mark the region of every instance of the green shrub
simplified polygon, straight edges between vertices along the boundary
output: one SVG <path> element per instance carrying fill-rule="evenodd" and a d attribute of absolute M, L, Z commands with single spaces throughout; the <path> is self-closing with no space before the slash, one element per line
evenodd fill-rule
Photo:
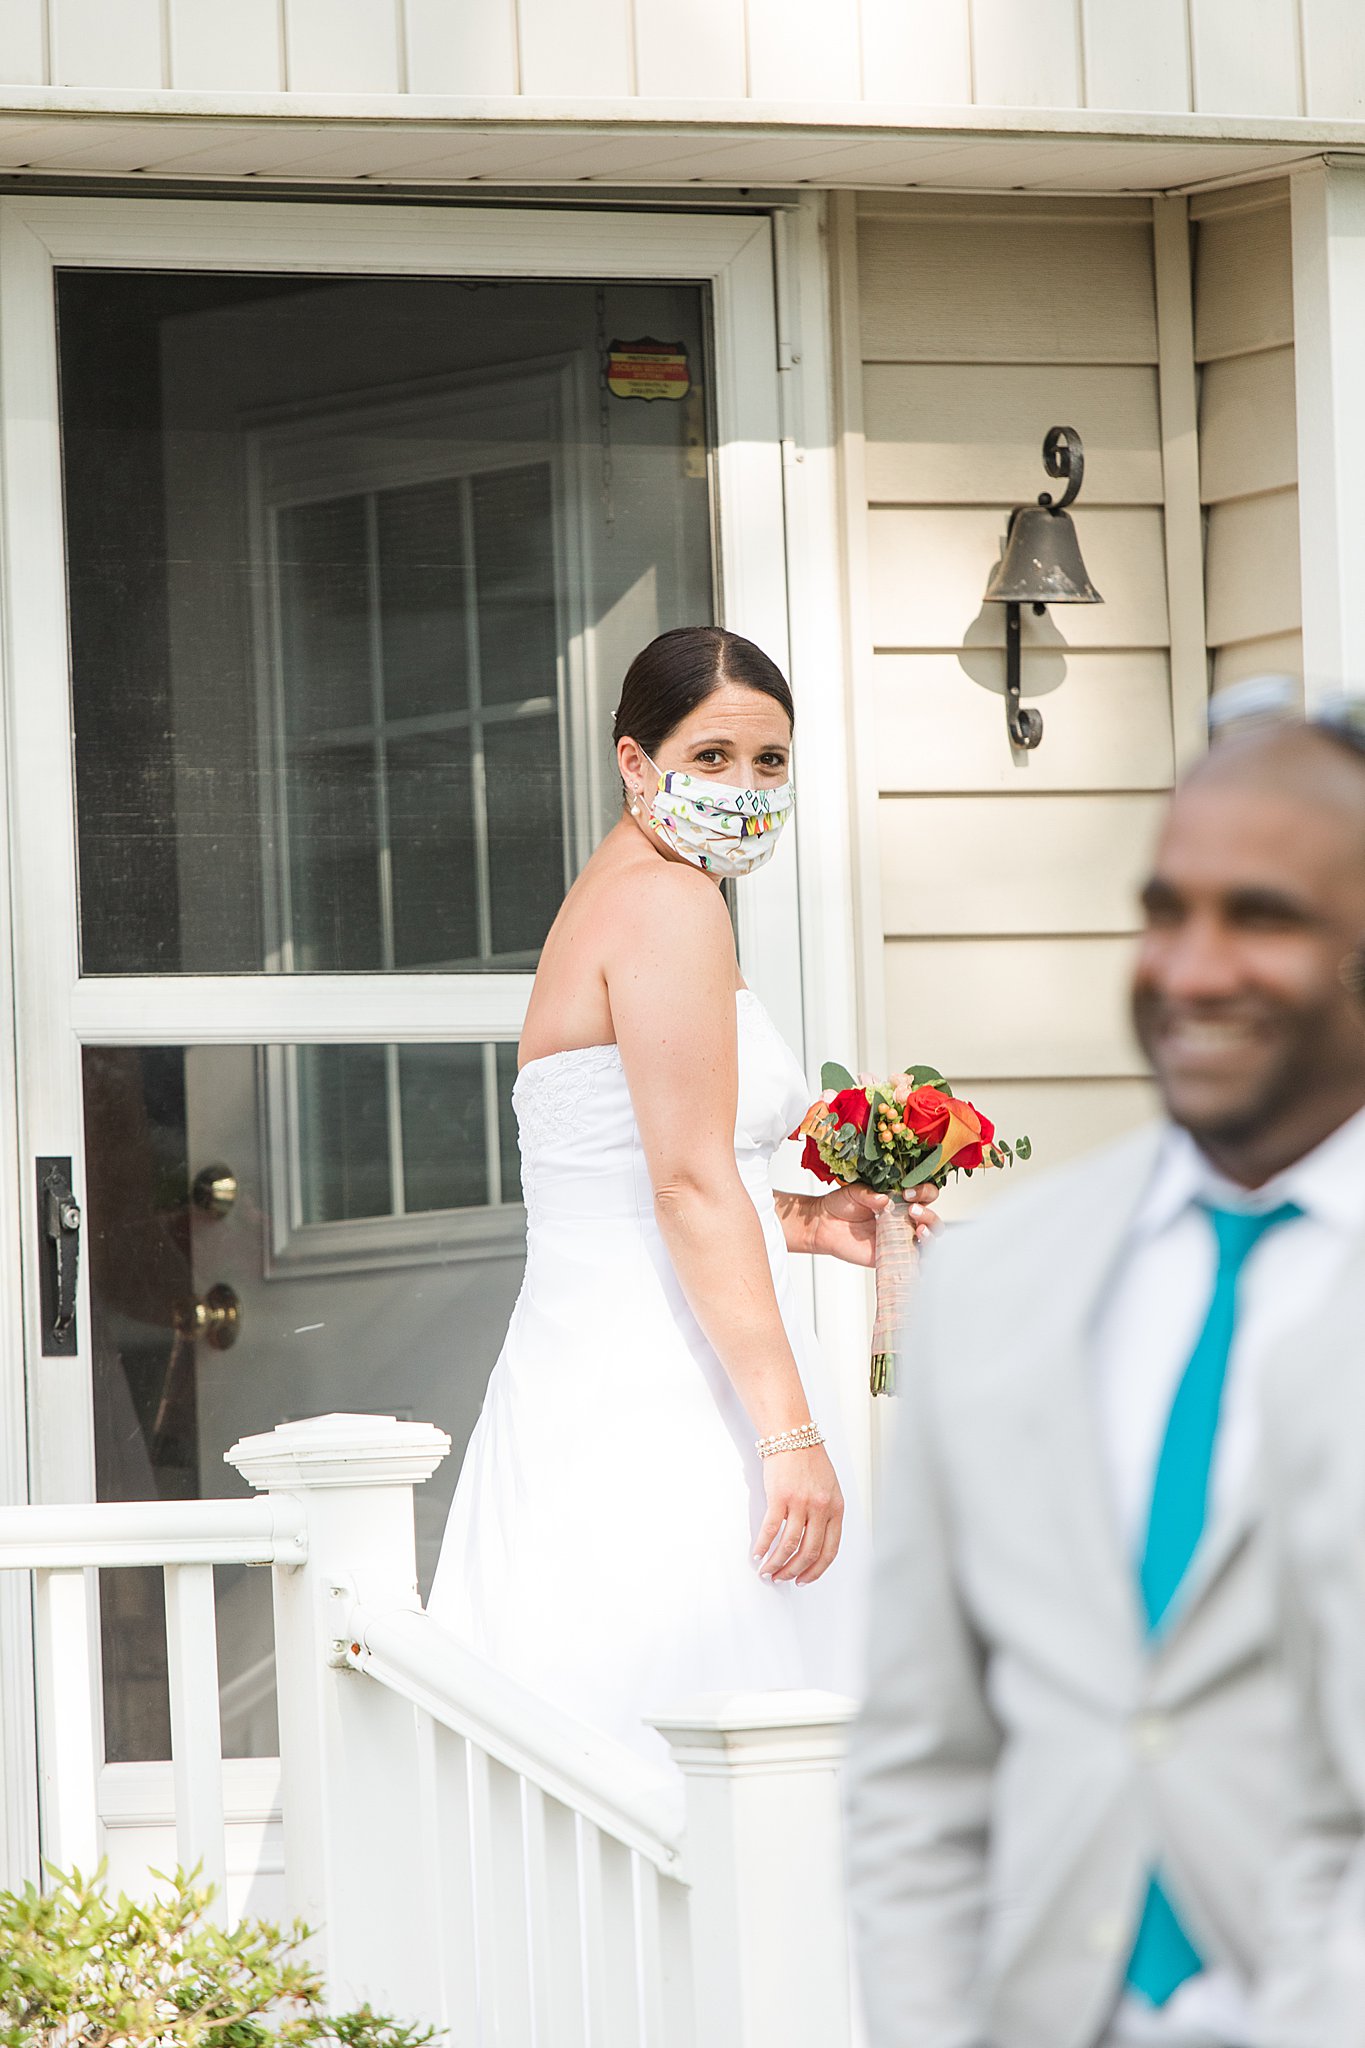
<path fill-rule="evenodd" d="M 0 2048 L 191 2048 L 266 2048 L 266 2044 L 341 2043 L 347 2048 L 418 2048 L 434 2039 L 433 2029 L 416 2030 L 366 2008 L 337 2016 L 323 2011 L 323 1981 L 302 1953 L 310 1931 L 297 1921 L 288 1932 L 262 1920 L 244 1920 L 228 1932 L 206 1915 L 213 1889 L 180 1871 L 157 1899 L 108 1898 L 99 1879 L 53 1871 L 53 1889 L 0 1894 Z"/>

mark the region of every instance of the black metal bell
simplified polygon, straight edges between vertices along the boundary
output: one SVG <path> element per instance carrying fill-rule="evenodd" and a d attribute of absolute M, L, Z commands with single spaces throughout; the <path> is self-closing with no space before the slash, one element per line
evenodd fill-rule
<path fill-rule="evenodd" d="M 1043 444 L 1043 463 L 1049 477 L 1065 480 L 1066 487 L 1058 503 L 1045 491 L 1033 505 L 1017 506 L 1010 515 L 1003 554 L 989 578 L 984 601 L 1005 604 L 1006 720 L 1011 745 L 1025 753 L 1039 746 L 1044 731 L 1040 712 L 1021 707 L 1021 606 L 1030 604 L 1040 615 L 1050 603 L 1103 603 L 1086 570 L 1068 508 L 1079 493 L 1084 473 L 1084 453 L 1080 436 L 1073 427 L 1055 426 L 1049 430 Z"/>
<path fill-rule="evenodd" d="M 1070 513 L 1041 504 L 1018 507 L 1011 515 L 1004 552 L 990 577 L 985 594 L 985 601 L 1025 604 L 1103 603 L 1084 565 Z"/>

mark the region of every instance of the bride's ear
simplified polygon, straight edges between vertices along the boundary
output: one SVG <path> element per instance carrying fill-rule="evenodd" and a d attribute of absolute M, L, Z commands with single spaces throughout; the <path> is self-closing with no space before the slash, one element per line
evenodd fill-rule
<path fill-rule="evenodd" d="M 632 738 L 624 737 L 617 742 L 616 748 L 619 772 L 624 787 L 627 805 L 633 809 L 644 792 L 650 774 L 649 765 L 640 747 Z"/>

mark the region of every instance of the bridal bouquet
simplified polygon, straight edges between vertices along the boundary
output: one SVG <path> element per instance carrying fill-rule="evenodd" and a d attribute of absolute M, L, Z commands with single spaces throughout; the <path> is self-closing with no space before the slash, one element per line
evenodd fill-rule
<path fill-rule="evenodd" d="M 859 1183 L 891 1196 L 930 1183 L 942 1188 L 950 1173 L 971 1173 L 980 1168 L 1000 1168 L 1031 1156 L 1031 1142 L 1024 1136 L 1012 1146 L 997 1137 L 994 1124 L 969 1102 L 954 1097 L 949 1083 L 934 1067 L 914 1066 L 880 1081 L 865 1076 L 856 1079 L 837 1063 L 826 1063 L 820 1072 L 824 1091 L 792 1136 L 805 1138 L 802 1165 L 830 1184 Z M 901 1353 L 915 1260 L 914 1232 L 904 1202 L 893 1201 L 876 1218 L 877 1313 L 872 1345 L 871 1386 L 873 1394 L 894 1392 L 896 1358 Z"/>

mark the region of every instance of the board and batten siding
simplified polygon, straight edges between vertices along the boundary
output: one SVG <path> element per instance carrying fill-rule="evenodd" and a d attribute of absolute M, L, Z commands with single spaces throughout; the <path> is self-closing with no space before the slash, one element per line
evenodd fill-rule
<path fill-rule="evenodd" d="M 1279 672 L 1303 681 L 1299 551 L 1295 377 L 1290 208 L 1287 186 L 1276 182 L 1207 195 L 1191 204 L 1195 225 L 1195 337 L 1199 374 L 1201 500 L 1206 508 L 1206 607 L 1214 690 L 1251 675 Z"/>
<path fill-rule="evenodd" d="M 0 84 L 144 91 L 489 97 L 563 96 L 567 118 L 573 100 L 625 99 L 900 103 L 913 108 L 972 106 L 1358 119 L 1365 115 L 1365 27 L 1352 0 L 1190 0 L 685 0 L 466 0 L 46 0 L 0 0 Z"/>
<path fill-rule="evenodd" d="M 1154 1101 L 1127 1020 L 1127 984 L 1141 884 L 1177 759 L 1199 746 L 1206 698 L 1187 229 L 1183 204 L 1144 202 L 998 201 L 867 194 L 834 203 L 850 547 L 850 604 L 860 811 L 876 820 L 861 842 L 864 896 L 878 905 L 874 931 L 863 925 L 868 1055 L 875 1063 L 932 1060 L 995 1115 L 1003 1136 L 1030 1134 L 1039 1164 L 1053 1165 L 1146 1119 Z M 1075 528 L 1102 606 L 1055 606 L 1042 621 L 1024 612 L 1024 694 L 1045 716 L 1042 747 L 1021 757 L 1009 747 L 1003 712 L 1003 608 L 981 601 L 1011 508 L 1047 488 L 1040 443 L 1057 422 L 1080 430 L 1087 460 Z M 988 1196 L 993 1181 L 984 1175 L 949 1192 L 950 1213 Z"/>

